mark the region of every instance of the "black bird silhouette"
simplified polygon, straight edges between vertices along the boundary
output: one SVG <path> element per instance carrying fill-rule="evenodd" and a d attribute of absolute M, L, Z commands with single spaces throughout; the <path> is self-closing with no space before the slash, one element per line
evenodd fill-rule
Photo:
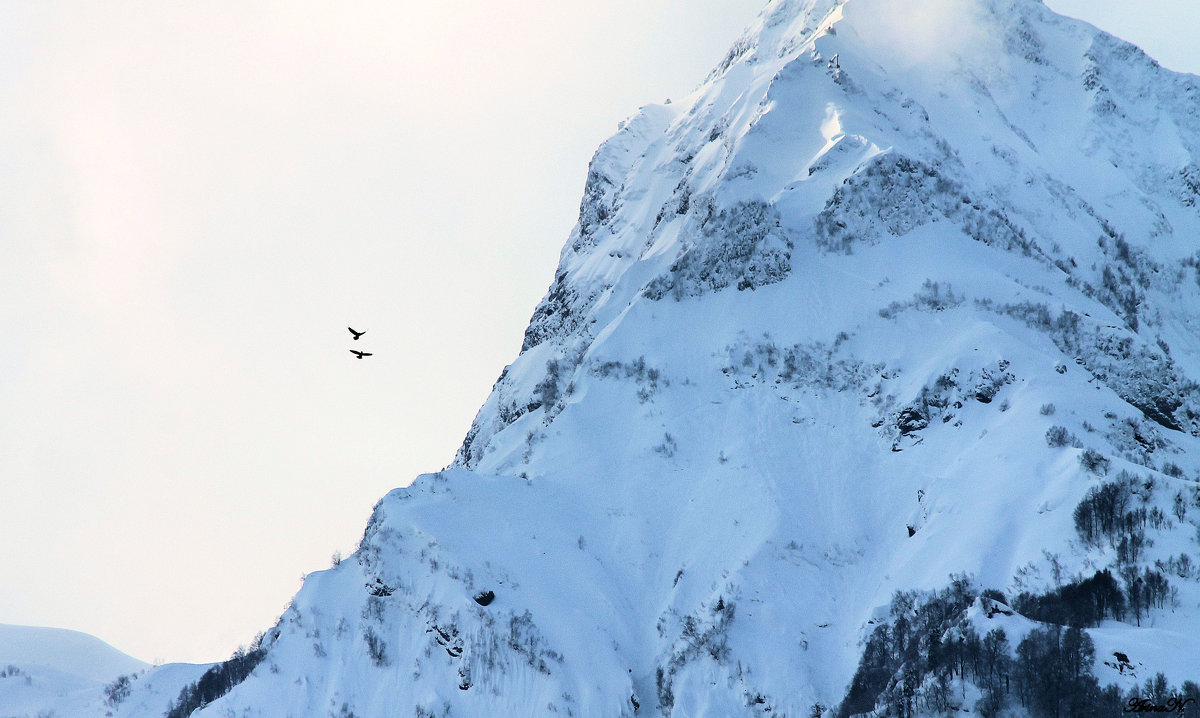
<path fill-rule="evenodd" d="M 355 350 L 353 349 L 349 351 L 353 354 L 355 354 L 358 359 L 362 359 L 365 356 L 372 356 L 372 353 Z"/>
<path fill-rule="evenodd" d="M 367 330 L 357 331 L 350 327 L 347 328 L 352 334 L 354 340 L 358 340 L 361 335 L 365 334 Z"/>

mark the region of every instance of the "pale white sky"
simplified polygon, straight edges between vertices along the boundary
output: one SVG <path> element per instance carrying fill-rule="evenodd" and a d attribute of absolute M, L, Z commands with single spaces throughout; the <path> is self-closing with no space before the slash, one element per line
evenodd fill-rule
<path fill-rule="evenodd" d="M 0 546 L 0 623 L 61 626 L 91 633 L 144 660 L 217 661 L 273 623 L 308 571 L 327 567 L 334 550 L 352 551 L 374 502 L 387 491 L 448 463 L 501 368 L 517 354 L 525 324 L 546 287 L 575 216 L 590 154 L 640 105 L 686 94 L 720 58 L 761 6 L 759 0 L 468 0 L 456 3 L 295 1 L 137 2 L 102 0 L 0 0 Z M 1195 3 L 1052 0 L 1048 4 L 1137 42 L 1170 68 L 1200 72 Z M 376 353 L 360 362 L 347 353 L 352 346 Z M 351 343 L 346 324 L 369 332 Z"/>

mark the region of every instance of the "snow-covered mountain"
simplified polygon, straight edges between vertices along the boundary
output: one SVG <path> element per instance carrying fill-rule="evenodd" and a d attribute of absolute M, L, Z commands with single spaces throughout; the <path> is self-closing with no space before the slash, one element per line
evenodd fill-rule
<path fill-rule="evenodd" d="M 178 695 L 150 691 L 156 672 L 137 682 L 113 715 L 284 716 L 807 716 L 840 704 L 840 715 L 873 710 L 1047 715 L 1045 679 L 1063 696 L 1053 715 L 1100 715 L 1161 672 L 1156 706 L 1200 676 L 1200 575 L 1193 560 L 1200 534 L 1200 78 L 1168 72 L 1135 47 L 1030 0 L 774 0 L 706 81 L 682 101 L 644 107 L 598 150 L 589 169 L 579 216 L 549 291 L 532 316 L 521 354 L 500 374 L 451 467 L 389 494 L 374 509 L 358 552 L 332 569 L 311 574 L 278 624 L 247 652 L 199 677 Z"/>

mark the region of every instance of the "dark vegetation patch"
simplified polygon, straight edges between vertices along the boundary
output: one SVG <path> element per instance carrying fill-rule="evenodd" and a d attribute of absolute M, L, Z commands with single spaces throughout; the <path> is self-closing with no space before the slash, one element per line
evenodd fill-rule
<path fill-rule="evenodd" d="M 195 682 L 184 687 L 177 698 L 168 704 L 165 718 L 186 718 L 196 711 L 224 696 L 249 676 L 257 665 L 266 657 L 266 651 L 258 645 L 248 650 L 241 648 L 228 660 L 209 669 Z"/>
<path fill-rule="evenodd" d="M 793 244 L 781 228 L 779 212 L 770 204 L 760 201 L 740 202 L 732 208 L 722 209 L 714 214 L 711 210 L 700 226 L 700 234 L 689 247 L 685 248 L 671 266 L 669 272 L 652 280 L 643 292 L 651 300 L 660 300 L 669 295 L 678 300 L 734 286 L 739 290 L 754 289 L 782 281 L 792 271 L 790 258 Z"/>
<path fill-rule="evenodd" d="M 1094 674 L 1095 647 L 1087 631 L 1079 626 L 1048 623 L 1033 629 L 1013 648 L 1003 628 L 994 628 L 981 637 L 967 618 L 967 609 L 978 601 L 988 617 L 1013 612 L 1002 603 L 1003 594 L 993 590 L 978 592 L 967 576 L 952 576 L 950 586 L 935 592 L 897 592 L 892 600 L 888 618 L 873 629 L 845 697 L 834 713 L 839 718 L 868 715 L 905 716 L 970 712 L 993 718 L 1018 705 L 1033 718 L 1061 718 L 1065 716 L 1113 717 L 1126 715 L 1129 706 L 1142 701 L 1164 706 L 1169 699 L 1200 698 L 1200 686 L 1189 680 L 1176 690 L 1160 674 L 1125 693 L 1114 684 L 1102 688 Z M 1072 589 L 1060 593 L 1057 598 L 1070 602 L 1075 593 L 1089 600 L 1094 612 L 1080 618 L 1086 622 L 1097 612 L 1110 613 L 1112 604 L 1099 610 L 1096 598 L 1115 601 L 1120 592 L 1114 577 L 1100 573 Z M 1127 655 L 1117 652 L 1124 662 L 1132 666 Z"/>
<path fill-rule="evenodd" d="M 945 174 L 941 169 L 902 155 L 886 153 L 871 160 L 864 169 L 845 180 L 817 216 L 814 227 L 817 244 L 828 251 L 850 253 L 857 242 L 873 244 L 881 240 L 881 228 L 893 236 L 901 236 L 931 221 L 948 220 L 977 241 L 1028 256 L 1042 256 L 1043 252 L 1027 235 L 1002 212 L 968 196 L 965 187 Z"/>
<path fill-rule="evenodd" d="M 1200 385 L 1182 373 L 1162 344 L 1151 344 L 1126 329 L 1102 326 L 1068 309 L 1055 312 L 1043 303 L 998 304 L 989 299 L 976 299 L 976 307 L 1012 317 L 1047 335 L 1061 351 L 1071 357 L 1125 401 L 1141 411 L 1146 418 L 1169 430 L 1184 431 L 1200 437 Z"/>

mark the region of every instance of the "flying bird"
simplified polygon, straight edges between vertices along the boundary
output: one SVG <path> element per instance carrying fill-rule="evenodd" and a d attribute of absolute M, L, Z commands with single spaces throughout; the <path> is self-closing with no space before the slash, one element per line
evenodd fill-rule
<path fill-rule="evenodd" d="M 372 356 L 372 353 L 355 350 L 351 349 L 350 352 L 355 355 L 358 359 L 362 359 L 365 356 Z"/>
<path fill-rule="evenodd" d="M 352 334 L 354 340 L 358 340 L 360 336 L 366 333 L 367 330 L 357 331 L 350 327 L 347 327 Z"/>

